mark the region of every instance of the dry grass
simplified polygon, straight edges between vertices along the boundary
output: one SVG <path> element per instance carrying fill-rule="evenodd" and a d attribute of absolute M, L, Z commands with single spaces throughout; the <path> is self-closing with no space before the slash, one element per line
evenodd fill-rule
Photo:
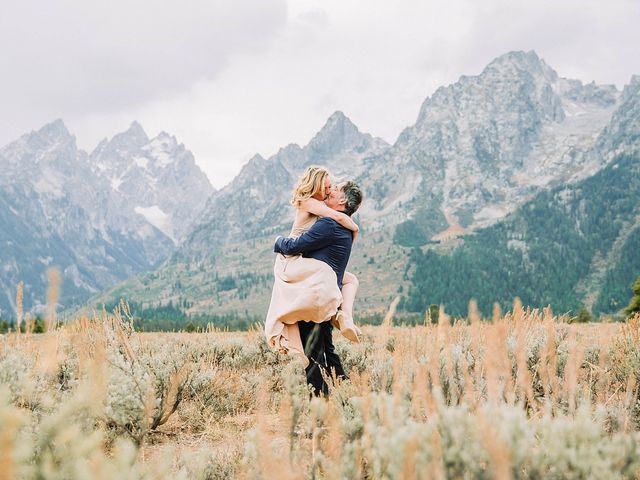
<path fill-rule="evenodd" d="M 625 324 L 567 325 L 548 311 L 528 311 L 516 302 L 513 313 L 497 314 L 492 323 L 481 323 L 472 304 L 468 323 L 452 323 L 442 311 L 439 325 L 393 327 L 393 304 L 382 327 L 365 327 L 362 344 L 351 345 L 337 338 L 337 347 L 351 379 L 335 386 L 329 399 L 309 399 L 300 365 L 269 350 L 259 332 L 227 333 L 213 330 L 205 333 L 154 334 L 133 332 L 125 308 L 112 315 L 102 314 L 41 335 L 12 333 L 0 339 L 0 455 L 4 468 L 3 478 L 84 478 L 86 472 L 106 478 L 634 478 L 640 465 L 638 382 L 640 378 L 640 316 Z"/>

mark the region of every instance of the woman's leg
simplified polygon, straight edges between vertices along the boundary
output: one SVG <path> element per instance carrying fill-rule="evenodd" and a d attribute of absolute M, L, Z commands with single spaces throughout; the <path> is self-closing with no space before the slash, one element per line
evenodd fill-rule
<path fill-rule="evenodd" d="M 359 282 L 356 276 L 349 272 L 345 272 L 343 279 L 343 284 L 341 292 L 342 292 L 343 300 L 341 307 L 343 311 L 348 317 L 353 318 L 353 308 L 357 291 L 359 287 Z"/>
<path fill-rule="evenodd" d="M 353 318 L 353 307 L 359 284 L 357 277 L 349 272 L 345 272 L 343 279 L 343 285 L 342 290 L 343 302 L 336 316 L 337 323 L 342 334 L 347 338 L 353 342 L 359 342 L 358 334 L 359 335 L 360 331 L 355 325 Z"/>

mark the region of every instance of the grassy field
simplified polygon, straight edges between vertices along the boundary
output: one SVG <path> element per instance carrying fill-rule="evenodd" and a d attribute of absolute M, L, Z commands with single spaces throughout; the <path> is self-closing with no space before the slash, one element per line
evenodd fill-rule
<path fill-rule="evenodd" d="M 637 387 L 640 379 L 640 315 L 626 324 L 567 325 L 549 312 L 526 311 L 516 304 L 513 313 L 497 314 L 492 322 L 480 322 L 472 307 L 468 323 L 453 324 L 442 314 L 438 325 L 394 328 L 391 311 L 381 327 L 365 327 L 361 344 L 352 345 L 337 337 L 337 347 L 351 379 L 335 386 L 328 399 L 310 399 L 300 363 L 269 350 L 260 332 L 235 333 L 219 332 L 161 334 L 135 333 L 124 313 L 79 319 L 69 326 L 44 334 L 8 334 L 0 338 L 0 478 L 269 478 L 288 479 L 321 478 L 637 478 L 640 467 L 640 406 Z"/>

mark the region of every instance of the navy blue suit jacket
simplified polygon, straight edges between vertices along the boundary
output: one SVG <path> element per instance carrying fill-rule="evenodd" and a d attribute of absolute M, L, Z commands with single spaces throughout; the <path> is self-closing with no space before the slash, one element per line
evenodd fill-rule
<path fill-rule="evenodd" d="M 298 238 L 284 237 L 277 237 L 273 251 L 287 255 L 303 254 L 303 256 L 320 260 L 328 264 L 336 274 L 339 288 L 342 288 L 343 278 L 352 248 L 352 232 L 329 217 L 322 217 L 305 233 Z"/>

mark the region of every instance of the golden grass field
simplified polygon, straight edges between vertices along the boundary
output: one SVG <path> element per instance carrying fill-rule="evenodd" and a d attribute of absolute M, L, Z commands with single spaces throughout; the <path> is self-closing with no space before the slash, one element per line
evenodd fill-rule
<path fill-rule="evenodd" d="M 351 379 L 335 386 L 327 399 L 310 399 L 300 363 L 269 350 L 260 332 L 136 333 L 123 311 L 86 318 L 44 334 L 12 333 L 0 337 L 0 479 L 17 478 L 256 478 L 298 479 L 315 478 L 474 478 L 637 478 L 640 470 L 640 407 L 637 384 L 640 377 L 640 315 L 624 324 L 568 325 L 549 311 L 525 311 L 517 302 L 512 313 L 496 314 L 492 321 L 481 322 L 472 306 L 468 322 L 452 322 L 442 314 L 438 326 L 394 327 L 392 308 L 381 327 L 365 327 L 361 344 L 354 345 L 336 337 L 337 348 Z"/>

